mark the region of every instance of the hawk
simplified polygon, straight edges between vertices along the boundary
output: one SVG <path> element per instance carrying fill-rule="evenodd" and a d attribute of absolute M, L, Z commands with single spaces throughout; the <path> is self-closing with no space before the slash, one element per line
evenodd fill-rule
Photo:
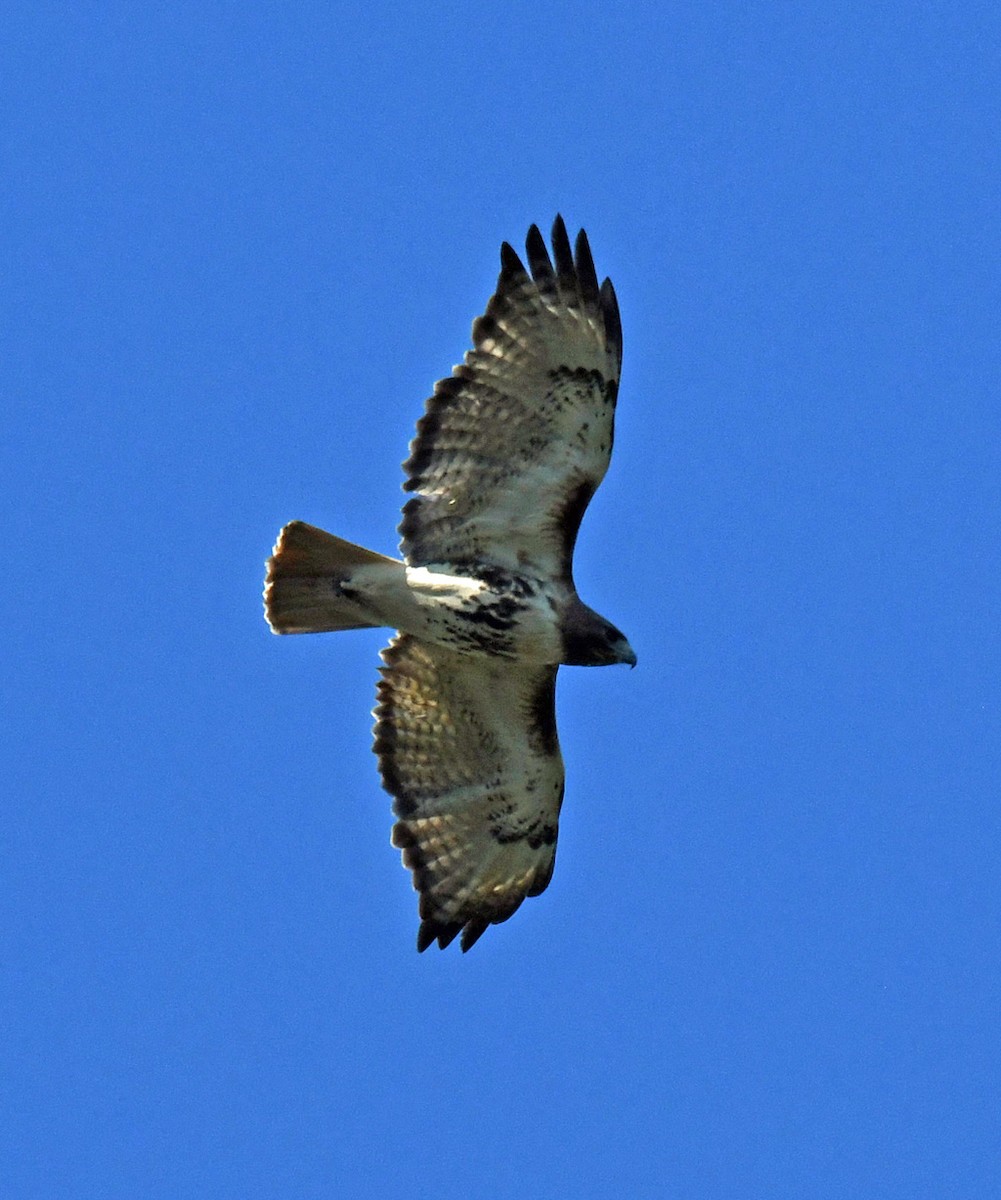
<path fill-rule="evenodd" d="M 620 316 L 610 279 L 599 285 L 587 237 L 581 230 L 573 249 L 560 216 L 552 229 L 552 258 L 536 225 L 526 235 L 527 270 L 513 248 L 504 242 L 497 290 L 472 328 L 473 350 L 433 389 L 405 462 L 407 501 L 400 526 L 402 561 L 364 549 L 298 520 L 283 527 L 267 567 L 264 613 L 272 631 L 281 635 L 385 626 L 398 631 L 382 654 L 374 736 L 383 786 L 394 798 L 393 839 L 420 895 L 417 948 L 445 947 L 459 934 L 464 952 L 493 924 L 509 919 L 525 898 L 543 892 L 553 872 L 565 776 L 554 713 L 558 666 L 637 663 L 624 634 L 580 601 L 572 577 L 573 550 L 583 513 L 609 466 L 622 348 Z"/>

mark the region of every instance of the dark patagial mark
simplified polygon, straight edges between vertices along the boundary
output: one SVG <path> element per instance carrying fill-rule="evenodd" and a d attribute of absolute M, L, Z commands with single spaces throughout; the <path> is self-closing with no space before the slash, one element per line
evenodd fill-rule
<path fill-rule="evenodd" d="M 561 541 L 561 568 L 563 580 L 572 586 L 572 562 L 576 542 L 583 516 L 596 489 L 596 485 L 592 480 L 582 481 L 569 495 L 556 519 Z"/>
<path fill-rule="evenodd" d="M 539 895 L 546 890 L 550 883 L 554 872 L 556 851 L 554 846 L 553 853 L 545 873 L 539 877 L 538 881 L 530 887 L 526 894 L 526 897 L 534 897 Z"/>
<path fill-rule="evenodd" d="M 548 757 L 553 757 L 559 753 L 558 733 L 556 719 L 555 694 L 557 670 L 553 668 L 546 672 L 530 699 L 527 710 L 529 736 L 533 749 Z"/>

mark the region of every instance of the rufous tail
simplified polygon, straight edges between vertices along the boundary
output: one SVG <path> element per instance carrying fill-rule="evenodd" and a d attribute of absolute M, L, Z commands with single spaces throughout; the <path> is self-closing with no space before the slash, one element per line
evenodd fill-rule
<path fill-rule="evenodd" d="M 363 599 L 366 581 L 389 570 L 402 571 L 401 563 L 339 538 L 305 522 L 293 521 L 281 530 L 272 555 L 268 560 L 264 594 L 265 615 L 272 632 L 282 634 L 334 631 L 379 626 L 385 622 L 367 611 Z"/>

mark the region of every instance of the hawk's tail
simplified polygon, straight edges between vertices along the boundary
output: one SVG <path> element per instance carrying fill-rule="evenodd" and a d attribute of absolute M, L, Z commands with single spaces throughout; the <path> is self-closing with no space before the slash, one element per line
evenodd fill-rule
<path fill-rule="evenodd" d="M 387 567 L 402 572 L 403 564 L 336 537 L 316 527 L 300 521 L 293 521 L 281 530 L 272 555 L 268 560 L 264 594 L 265 616 L 273 632 L 279 634 L 319 632 L 381 626 L 386 623 L 367 608 L 364 598 L 372 583 L 385 576 Z"/>

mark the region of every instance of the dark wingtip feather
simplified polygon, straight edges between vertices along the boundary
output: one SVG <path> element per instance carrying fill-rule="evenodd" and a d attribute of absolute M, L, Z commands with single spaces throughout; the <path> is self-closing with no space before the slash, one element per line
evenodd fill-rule
<path fill-rule="evenodd" d="M 446 949 L 463 929 L 462 923 L 450 923 L 437 921 L 431 917 L 422 921 L 418 931 L 417 940 L 418 953 L 422 953 L 436 941 L 440 949 Z"/>
<path fill-rule="evenodd" d="M 600 299 L 606 334 L 609 343 L 614 349 L 620 361 L 622 356 L 622 332 L 620 315 L 615 291 L 610 279 L 606 278 L 601 285 Z"/>
<path fill-rule="evenodd" d="M 439 948 L 443 950 L 448 947 L 459 934 L 462 928 L 461 924 L 439 924 L 437 927 L 437 939 Z"/>
<path fill-rule="evenodd" d="M 533 224 L 529 229 L 526 239 L 526 251 L 532 276 L 542 288 L 552 284 L 554 277 L 553 268 L 545 242 L 537 225 Z"/>
<path fill-rule="evenodd" d="M 578 296 L 576 269 L 565 224 L 561 216 L 557 215 L 552 228 L 552 239 L 555 263 L 555 267 L 561 290 L 567 294 L 569 298 L 574 299 Z"/>
<path fill-rule="evenodd" d="M 501 246 L 500 252 L 501 266 L 501 281 L 509 282 L 519 275 L 526 275 L 524 266 L 518 254 L 506 240 Z"/>
<path fill-rule="evenodd" d="M 600 301 L 600 292 L 592 255 L 586 233 L 582 228 L 576 238 L 575 251 L 576 270 L 581 298 L 585 303 L 598 305 Z"/>
<path fill-rule="evenodd" d="M 489 922 L 481 920 L 470 920 L 463 930 L 460 945 L 462 953 L 466 953 L 474 945 L 488 928 Z"/>

